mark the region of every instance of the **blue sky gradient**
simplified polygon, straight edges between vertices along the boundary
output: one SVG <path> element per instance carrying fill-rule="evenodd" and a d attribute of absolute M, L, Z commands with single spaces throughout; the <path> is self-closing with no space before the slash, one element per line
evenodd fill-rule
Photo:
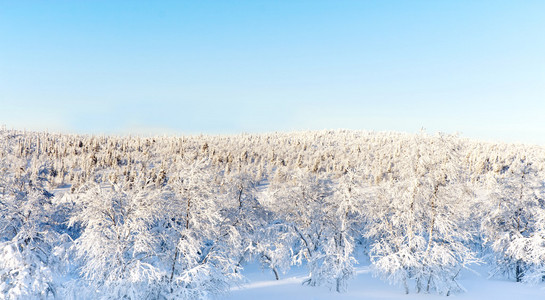
<path fill-rule="evenodd" d="M 463 136 L 488 140 L 545 144 L 545 1 L 0 1 L 0 123 L 10 128 L 85 133 L 181 134 L 258 132 L 337 128 L 417 132 L 423 127 L 429 132 L 460 132 Z"/>

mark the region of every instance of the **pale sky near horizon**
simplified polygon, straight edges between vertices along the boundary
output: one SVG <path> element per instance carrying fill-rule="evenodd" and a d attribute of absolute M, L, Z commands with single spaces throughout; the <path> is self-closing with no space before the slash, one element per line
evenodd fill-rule
<path fill-rule="evenodd" d="M 301 130 L 340 129 L 417 132 L 423 127 L 430 133 L 440 131 L 485 140 L 545 144 L 545 1 L 229 1 L 0 1 L 0 122 L 9 128 L 84 133 L 178 134 L 260 132 Z"/>

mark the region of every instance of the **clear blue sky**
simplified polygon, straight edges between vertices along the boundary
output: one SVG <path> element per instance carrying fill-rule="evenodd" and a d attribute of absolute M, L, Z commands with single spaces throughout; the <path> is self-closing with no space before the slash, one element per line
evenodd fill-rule
<path fill-rule="evenodd" d="M 336 128 L 417 132 L 423 127 L 429 132 L 460 132 L 464 137 L 545 144 L 545 1 L 224 1 L 0 1 L 0 123 L 10 128 L 85 133 L 234 133 Z"/>

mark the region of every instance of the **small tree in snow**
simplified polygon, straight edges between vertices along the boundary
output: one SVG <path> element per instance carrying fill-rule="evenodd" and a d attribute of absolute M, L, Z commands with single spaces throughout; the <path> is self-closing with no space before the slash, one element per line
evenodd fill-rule
<path fill-rule="evenodd" d="M 324 238 L 323 246 L 324 257 L 321 268 L 323 275 L 323 279 L 338 292 L 346 291 L 347 285 L 347 281 L 354 276 L 355 272 L 354 265 L 357 261 L 354 257 L 355 244 L 354 237 L 358 233 L 356 229 L 360 222 L 362 215 L 361 209 L 364 198 L 363 189 L 361 185 L 362 179 L 352 170 L 347 170 L 339 179 L 335 186 L 331 195 L 325 199 L 325 206 L 322 208 L 326 215 L 326 220 L 322 234 Z"/>
<path fill-rule="evenodd" d="M 55 259 L 52 251 L 59 236 L 49 225 L 48 221 L 51 210 L 51 203 L 44 190 L 23 185 L 28 189 L 20 190 L 13 190 L 0 196 L 0 298 L 5 299 L 38 298 L 54 298 L 57 292 L 57 284 L 55 280 Z"/>
<path fill-rule="evenodd" d="M 209 162 L 200 160 L 189 163 L 185 161 L 176 169 L 176 173 L 170 176 L 169 183 L 171 194 L 168 199 L 169 203 L 162 213 L 162 230 L 164 237 L 161 250 L 165 255 L 163 260 L 167 267 L 167 275 L 163 293 L 169 298 L 178 299 L 199 299 L 223 293 L 227 290 L 232 283 L 240 278 L 238 271 L 240 267 L 238 264 L 241 253 L 240 235 L 232 219 L 227 214 L 226 203 L 222 202 L 223 198 L 219 194 L 218 186 L 215 182 L 215 170 L 210 168 Z"/>
<path fill-rule="evenodd" d="M 537 220 L 539 212 L 543 205 L 540 201 L 539 193 L 543 191 L 543 182 L 536 169 L 528 160 L 522 157 L 516 157 L 509 165 L 499 166 L 493 173 L 488 175 L 489 196 L 487 209 L 482 224 L 482 230 L 486 241 L 495 253 L 495 273 L 500 273 L 513 278 L 518 282 L 522 281 L 527 267 L 527 260 L 522 258 L 520 244 L 516 247 L 518 251 L 513 251 L 515 241 L 519 243 L 534 235 L 536 228 L 539 224 Z"/>
<path fill-rule="evenodd" d="M 521 235 L 515 236 L 506 250 L 506 254 L 525 266 L 524 273 L 521 281 L 534 284 L 542 282 L 545 278 L 545 207 L 534 208 L 536 221 L 535 226 L 532 232 L 525 236 Z"/>
<path fill-rule="evenodd" d="M 409 280 L 415 280 L 417 292 L 434 290 L 445 295 L 462 290 L 456 280 L 459 270 L 473 260 L 474 255 L 466 245 L 471 235 L 465 224 L 469 211 L 470 195 L 464 184 L 464 171 L 458 160 L 455 144 L 447 137 L 440 138 L 441 143 L 430 144 L 430 138 L 418 137 L 410 147 L 403 164 L 398 178 L 385 183 L 377 189 L 375 197 L 368 201 L 365 210 L 368 224 L 366 236 L 372 240 L 371 251 L 371 258 L 375 271 L 381 276 L 387 278 L 390 282 L 403 285 L 407 294 L 409 290 Z"/>
<path fill-rule="evenodd" d="M 158 255 L 155 251 L 159 242 L 159 235 L 153 232 L 153 227 L 162 210 L 161 198 L 159 193 L 146 187 L 136 187 L 130 188 L 126 185 L 117 184 L 109 186 L 101 186 L 97 184 L 78 195 L 77 201 L 80 207 L 74 213 L 70 221 L 71 225 L 79 224 L 83 229 L 81 235 L 75 242 L 75 248 L 77 256 L 82 262 L 81 271 L 82 277 L 90 282 L 92 289 L 100 292 L 97 296 L 103 299 L 139 299 L 152 297 L 156 293 L 155 286 L 163 276 L 163 271 L 154 264 Z"/>
<path fill-rule="evenodd" d="M 348 232 L 347 215 L 348 209 L 342 201 L 341 191 L 337 194 L 338 198 L 333 196 L 332 183 L 330 179 L 317 173 L 309 173 L 299 169 L 283 173 L 281 169 L 277 174 L 275 179 L 265 194 L 264 202 L 267 208 L 276 214 L 287 227 L 294 238 L 286 239 L 294 242 L 291 247 L 294 253 L 293 263 L 297 264 L 306 262 L 310 277 L 304 283 L 311 285 L 329 285 L 340 291 L 344 290 L 345 280 L 351 276 L 353 272 L 352 266 L 354 262 L 352 255 L 353 241 Z"/>

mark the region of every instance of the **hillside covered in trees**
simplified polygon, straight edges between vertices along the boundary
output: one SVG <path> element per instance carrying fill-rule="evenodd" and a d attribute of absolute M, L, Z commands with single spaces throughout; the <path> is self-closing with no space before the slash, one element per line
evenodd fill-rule
<path fill-rule="evenodd" d="M 87 136 L 0 130 L 0 298 L 4 299 L 98 299 L 207 299 L 224 293 L 243 280 L 241 272 L 246 264 L 258 262 L 278 279 L 292 266 L 302 264 L 309 272 L 303 284 L 328 286 L 342 293 L 350 283 L 358 259 L 364 256 L 375 274 L 407 292 L 434 292 L 447 295 L 464 291 L 456 279 L 461 270 L 475 263 L 490 264 L 494 276 L 527 283 L 541 283 L 545 275 L 545 149 L 538 146 L 485 143 L 448 135 L 381 133 L 354 131 L 331 131 L 221 136 L 144 137 Z"/>

